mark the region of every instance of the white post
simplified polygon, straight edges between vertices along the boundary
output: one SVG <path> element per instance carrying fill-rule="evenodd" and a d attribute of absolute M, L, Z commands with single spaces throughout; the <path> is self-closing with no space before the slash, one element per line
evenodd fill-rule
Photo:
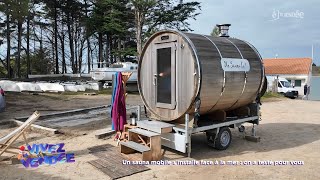
<path fill-rule="evenodd" d="M 188 157 L 191 157 L 191 133 L 189 131 L 189 114 L 185 114 L 185 129 L 186 139 L 188 147 L 187 146 L 188 150 L 187 148 Z"/>
<path fill-rule="evenodd" d="M 137 121 L 140 121 L 141 119 L 141 108 L 139 104 L 137 107 Z"/>
<path fill-rule="evenodd" d="M 309 87 L 311 83 L 312 71 L 313 66 L 314 54 L 314 46 L 312 43 L 312 57 L 311 61 L 312 59 L 310 71 L 309 73 L 308 82 L 307 83 Z"/>

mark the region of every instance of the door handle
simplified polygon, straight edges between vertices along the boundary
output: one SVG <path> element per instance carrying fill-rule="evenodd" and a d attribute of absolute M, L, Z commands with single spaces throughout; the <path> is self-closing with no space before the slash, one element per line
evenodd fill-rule
<path fill-rule="evenodd" d="M 153 76 L 153 85 L 156 86 L 157 80 L 157 76 L 159 75 L 155 74 Z"/>

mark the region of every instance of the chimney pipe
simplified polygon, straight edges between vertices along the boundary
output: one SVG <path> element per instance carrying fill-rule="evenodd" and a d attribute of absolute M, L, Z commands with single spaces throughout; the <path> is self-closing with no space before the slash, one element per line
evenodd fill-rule
<path fill-rule="evenodd" d="M 219 37 L 229 37 L 228 30 L 229 32 L 229 26 L 230 28 L 231 24 L 217 24 L 216 26 L 218 27 L 219 33 Z"/>

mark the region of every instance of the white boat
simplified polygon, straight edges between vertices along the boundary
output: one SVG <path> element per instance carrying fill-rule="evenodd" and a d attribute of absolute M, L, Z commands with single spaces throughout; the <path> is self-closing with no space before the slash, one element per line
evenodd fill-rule
<path fill-rule="evenodd" d="M 82 85 L 84 85 L 86 89 L 90 90 L 94 90 L 98 91 L 99 90 L 99 86 L 98 83 L 92 82 L 88 82 L 84 84 Z"/>
<path fill-rule="evenodd" d="M 65 82 L 67 83 L 61 83 L 61 84 L 64 88 L 65 91 L 76 92 L 82 92 L 86 91 L 86 88 L 84 84 L 78 84 L 70 82 Z"/>
<path fill-rule="evenodd" d="M 93 80 L 98 81 L 112 81 L 112 75 L 116 73 L 117 72 L 133 72 L 133 73 L 129 79 L 128 82 L 137 82 L 137 74 L 138 64 L 130 62 L 118 62 L 120 63 L 115 63 L 111 65 L 109 66 L 111 67 L 97 68 L 91 71 L 91 76 Z"/>
<path fill-rule="evenodd" d="M 37 85 L 39 85 L 42 91 L 45 92 L 63 92 L 65 91 L 63 86 L 57 83 L 52 83 L 40 82 L 42 83 L 37 83 Z"/>
<path fill-rule="evenodd" d="M 15 83 L 17 82 L 7 80 L 3 80 L 1 81 L 0 82 L 0 87 L 6 92 L 21 92 L 20 87 Z"/>
<path fill-rule="evenodd" d="M 62 84 L 64 88 L 65 91 L 74 92 L 78 92 L 78 87 L 77 89 L 76 85 L 72 84 Z"/>
<path fill-rule="evenodd" d="M 16 84 L 18 85 L 22 93 L 23 92 L 43 92 L 39 85 L 35 83 L 31 82 L 17 82 Z"/>

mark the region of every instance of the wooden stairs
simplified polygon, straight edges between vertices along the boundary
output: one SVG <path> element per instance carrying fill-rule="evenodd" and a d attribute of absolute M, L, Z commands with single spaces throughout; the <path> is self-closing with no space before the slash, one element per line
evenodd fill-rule
<path fill-rule="evenodd" d="M 124 141 L 120 142 L 120 147 L 121 153 L 128 154 L 138 152 L 142 153 L 142 160 L 145 161 L 153 161 L 160 160 L 162 159 L 161 146 L 161 133 L 164 133 L 171 132 L 174 125 L 169 124 L 155 121 L 143 120 L 145 121 L 138 121 L 137 124 L 137 128 L 131 129 L 128 130 L 128 141 L 124 142 Z"/>

